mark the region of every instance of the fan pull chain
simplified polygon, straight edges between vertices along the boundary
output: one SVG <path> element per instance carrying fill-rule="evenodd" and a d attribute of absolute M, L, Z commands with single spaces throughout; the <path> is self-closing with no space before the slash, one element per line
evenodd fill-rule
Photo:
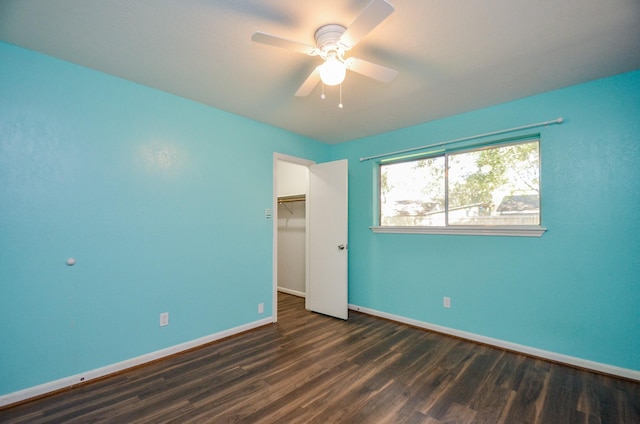
<path fill-rule="evenodd" d="M 340 83 L 339 88 L 339 102 L 338 106 L 341 110 L 343 108 L 342 97 L 342 83 Z M 322 90 L 320 98 L 323 100 L 326 99 L 325 90 L 325 85 L 326 84 L 322 83 Z"/>

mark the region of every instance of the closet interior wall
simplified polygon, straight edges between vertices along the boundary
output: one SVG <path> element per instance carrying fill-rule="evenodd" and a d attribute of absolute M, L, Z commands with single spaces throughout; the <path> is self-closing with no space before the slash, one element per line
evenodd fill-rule
<path fill-rule="evenodd" d="M 306 292 L 306 194 L 308 178 L 308 167 L 284 161 L 278 161 L 278 175 L 277 246 L 277 283 L 279 291 L 304 297 Z"/>

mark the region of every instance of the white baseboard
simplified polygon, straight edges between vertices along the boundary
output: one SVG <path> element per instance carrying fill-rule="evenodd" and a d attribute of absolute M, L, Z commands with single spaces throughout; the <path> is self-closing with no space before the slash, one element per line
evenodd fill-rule
<path fill-rule="evenodd" d="M 306 297 L 306 293 L 290 289 L 278 286 L 278 291 L 289 294 L 304 298 Z"/>
<path fill-rule="evenodd" d="M 270 317 L 207 336 L 110 365 L 15 392 L 0 396 L 0 408 L 9 405 L 102 377 L 166 357 L 274 322 L 274 321 Z M 640 381 L 640 371 L 618 367 L 530 347 L 459 330 L 428 323 L 355 305 L 349 304 L 349 309 L 429 330 L 449 335 L 548 360 L 633 380 Z M 289 294 L 299 295 L 300 291 Z"/>
<path fill-rule="evenodd" d="M 203 345 L 237 334 L 262 326 L 272 323 L 274 318 L 269 317 L 264 319 L 223 331 L 197 339 L 163 349 L 117 363 L 36 386 L 15 392 L 0 396 L 0 407 L 6 406 L 72 386 L 102 377 L 169 356 Z"/>
<path fill-rule="evenodd" d="M 480 343 L 485 344 L 535 357 L 569 365 L 576 367 L 633 380 L 640 381 L 640 371 L 636 370 L 623 368 L 570 356 L 505 341 L 446 327 L 428 323 L 355 305 L 349 303 L 349 309 L 370 315 L 379 317 L 425 329 Z"/>

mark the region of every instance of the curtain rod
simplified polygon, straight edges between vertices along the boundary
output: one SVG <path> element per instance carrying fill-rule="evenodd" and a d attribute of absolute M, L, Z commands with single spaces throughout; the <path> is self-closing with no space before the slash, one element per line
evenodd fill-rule
<path fill-rule="evenodd" d="M 406 149 L 387 153 L 381 154 L 360 158 L 360 162 L 362 162 L 383 157 L 416 151 L 458 142 L 466 141 L 479 138 L 512 132 L 555 124 L 560 124 L 564 121 L 562 117 L 560 117 L 554 120 L 536 123 L 513 128 L 507 129 L 481 134 L 445 141 L 423 146 Z"/>

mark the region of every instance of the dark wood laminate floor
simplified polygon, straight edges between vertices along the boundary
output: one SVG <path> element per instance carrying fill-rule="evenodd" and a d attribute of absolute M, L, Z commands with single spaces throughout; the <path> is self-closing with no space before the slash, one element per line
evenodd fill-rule
<path fill-rule="evenodd" d="M 1 423 L 405 423 L 536 423 L 571 424 L 640 423 L 640 384 L 579 370 L 468 342 L 353 312 L 347 322 L 304 311 L 303 299 L 280 293 L 279 300 L 279 322 L 179 355 L 45 398 L 0 411 Z"/>

